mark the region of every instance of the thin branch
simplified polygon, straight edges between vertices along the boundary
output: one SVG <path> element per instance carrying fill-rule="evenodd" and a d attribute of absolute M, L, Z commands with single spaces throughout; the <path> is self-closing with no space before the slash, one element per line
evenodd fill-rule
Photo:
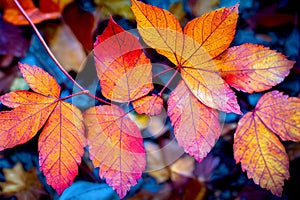
<path fill-rule="evenodd" d="M 56 58 L 48 46 L 35 25 L 27 14 L 18 1 L 19 0 L 14 0 L 14 2 L 20 11 L 29 23 L 35 32 L 40 41 L 48 54 L 57 66 L 72 83 L 78 87 L 81 91 L 86 91 L 83 93 L 103 103 L 108 104 L 112 104 L 92 94 L 90 91 L 86 92 L 87 90 L 84 88 L 73 79 L 63 67 Z"/>

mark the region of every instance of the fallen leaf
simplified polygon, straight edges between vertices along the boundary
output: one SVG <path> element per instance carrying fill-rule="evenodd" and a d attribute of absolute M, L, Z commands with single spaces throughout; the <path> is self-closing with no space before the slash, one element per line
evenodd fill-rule
<path fill-rule="evenodd" d="M 63 14 L 63 18 L 65 23 L 69 26 L 73 33 L 84 48 L 87 52 L 90 52 L 93 48 L 93 32 L 95 28 L 95 18 L 93 14 L 93 13 L 82 10 L 79 6 L 78 3 L 75 2 L 70 4 L 64 9 Z"/>
<path fill-rule="evenodd" d="M 130 1 L 128 0 L 109 0 L 111 1 L 103 0 L 94 0 L 94 1 L 97 6 L 98 13 L 99 12 L 105 16 L 108 17 L 108 16 L 119 15 L 125 18 L 130 20 L 134 19 L 134 16 L 130 8 Z"/>
<path fill-rule="evenodd" d="M 11 196 L 13 195 L 17 197 L 17 199 L 22 200 L 39 200 L 46 192 L 44 189 L 43 185 L 40 181 L 37 175 L 37 171 L 35 168 L 31 168 L 29 171 L 25 171 L 22 165 L 19 161 L 13 168 L 4 168 L 3 171 L 5 179 L 6 179 L 5 182 L 0 182 L 1 191 L 0 194 L 7 196 Z"/>
<path fill-rule="evenodd" d="M 137 38 L 124 30 L 117 24 L 110 18 L 109 24 L 101 35 L 97 37 L 97 41 L 95 43 L 94 54 L 96 65 L 97 73 L 100 80 L 100 85 L 102 90 L 102 94 L 107 98 L 113 101 L 120 102 L 129 102 L 140 98 L 148 93 L 153 89 L 152 78 L 152 67 L 149 59 L 144 54 L 141 46 Z"/>
<path fill-rule="evenodd" d="M 76 72 L 77 73 L 81 71 L 83 69 L 82 66 L 83 63 L 86 58 L 86 55 L 82 45 L 81 44 L 73 33 L 69 26 L 64 23 L 61 24 L 55 28 L 55 32 L 48 42 L 50 48 L 57 59 L 67 71 L 71 71 L 72 70 Z"/>
<path fill-rule="evenodd" d="M 145 144 L 147 163 L 146 167 L 147 166 L 146 170 L 148 174 L 155 178 L 155 179 L 158 184 L 162 183 L 166 181 L 170 178 L 170 170 L 166 164 L 164 160 L 164 155 L 162 152 L 162 150 L 158 144 L 150 142 L 146 142 Z"/>
<path fill-rule="evenodd" d="M 62 13 L 65 7 L 74 1 L 75 0 L 40 0 L 39 3 L 40 10 L 43 12 L 47 12 L 52 11 L 52 12 L 59 11 L 61 13 Z"/>
<path fill-rule="evenodd" d="M 18 2 L 20 3 L 20 4 L 26 12 L 33 23 L 37 24 L 43 21 L 51 19 L 56 19 L 62 16 L 60 14 L 59 12 L 42 12 L 36 7 L 32 1 L 33 0 L 23 0 Z M 3 19 L 6 21 L 15 25 L 26 25 L 30 24 L 28 22 L 19 10 L 18 8 L 12 0 L 1 0 L 2 2 L 4 11 L 3 15 Z"/>
<path fill-rule="evenodd" d="M 150 116 L 145 114 L 141 114 L 133 113 L 134 112 L 129 113 L 129 117 L 134 121 L 142 132 L 144 138 L 148 138 L 149 137 L 153 138 L 157 138 L 161 136 L 166 132 L 169 130 L 169 126 L 165 123 L 167 119 L 167 114 L 165 110 L 164 110 L 159 114 L 154 116 Z"/>
<path fill-rule="evenodd" d="M 151 116 L 156 115 L 157 115 L 161 112 L 163 104 L 163 99 L 160 97 L 156 95 L 151 95 L 153 96 L 145 96 L 139 99 L 132 102 L 132 104 L 135 110 L 138 114 L 147 114 Z"/>
<path fill-rule="evenodd" d="M 184 154 L 184 152 L 178 145 L 174 140 L 167 140 L 163 140 L 162 145 L 151 142 L 146 142 L 145 145 L 147 160 L 147 165 L 146 172 L 150 175 L 155 178 L 157 183 L 161 183 L 165 182 L 170 179 L 173 182 L 177 184 L 181 184 L 183 179 L 194 177 L 193 172 L 195 168 L 195 162 L 194 158 Z"/>
<path fill-rule="evenodd" d="M 100 178 L 105 178 L 107 183 L 117 192 L 120 198 L 124 198 L 130 187 L 136 184 L 137 180 L 141 178 L 142 172 L 145 168 L 146 162 L 142 136 L 140 131 L 136 124 L 127 117 L 125 112 L 120 108 L 116 106 L 99 106 L 88 109 L 84 114 L 85 124 L 88 130 L 87 137 L 89 147 L 90 157 L 95 167 L 100 167 L 99 174 Z"/>
<path fill-rule="evenodd" d="M 80 110 L 71 104 L 64 102 L 60 98 L 60 87 L 54 78 L 37 66 L 31 66 L 19 63 L 19 67 L 22 74 L 27 83 L 34 92 L 24 91 L 17 91 L 6 94 L 0 97 L 0 101 L 5 105 L 14 109 L 10 111 L 4 111 L 0 112 L 0 150 L 7 149 L 26 142 L 32 138 L 41 129 L 38 143 L 39 147 L 39 158 L 41 171 L 43 171 L 47 181 L 60 195 L 72 182 L 78 172 L 78 166 L 81 161 L 81 157 L 84 152 L 85 143 L 83 119 Z"/>
<path fill-rule="evenodd" d="M 218 120 L 218 112 L 215 110 L 206 106 L 193 96 L 193 95 L 188 89 L 184 82 L 182 80 L 175 89 L 170 95 L 168 102 L 168 115 L 174 128 L 174 133 L 179 145 L 183 147 L 185 151 L 195 158 L 199 163 L 203 160 L 210 151 L 219 137 L 221 132 L 220 128 L 220 124 Z"/>
<path fill-rule="evenodd" d="M 232 47 L 227 50 L 219 57 L 218 56 L 219 62 L 217 65 L 221 74 L 224 79 L 229 85 L 238 89 L 249 93 L 258 92 L 264 91 L 279 83 L 283 81 L 285 77 L 289 74 L 290 70 L 295 62 L 294 61 L 290 61 L 282 54 L 261 45 L 251 44 L 243 44 L 243 45 Z"/>
<path fill-rule="evenodd" d="M 202 16 L 191 21 L 182 29 L 177 19 L 169 12 L 160 8 L 142 3 L 138 1 L 132 0 L 132 10 L 135 15 L 139 32 L 145 42 L 159 53 L 165 56 L 176 65 L 176 67 L 181 73 L 183 79 L 191 91 L 201 102 L 210 107 L 226 112 L 230 112 L 241 113 L 234 93 L 220 76 L 213 58 L 223 52 L 230 44 L 234 36 L 236 23 L 238 15 L 237 10 L 237 5 L 230 8 L 222 8 Z M 213 19 L 214 23 L 210 23 Z"/>
<path fill-rule="evenodd" d="M 195 162 L 194 158 L 188 156 L 184 156 L 179 159 L 173 164 L 170 167 L 170 171 L 171 169 L 172 173 L 176 173 L 176 174 L 187 177 L 194 177 L 193 172 L 195 168 Z M 172 180 L 172 175 L 171 178 Z"/>
<path fill-rule="evenodd" d="M 288 156 L 283 145 L 277 136 L 285 140 L 300 141 L 299 127 L 300 111 L 300 99 L 293 97 L 289 98 L 278 91 L 273 91 L 263 95 L 257 104 L 255 109 L 243 116 L 239 122 L 234 138 L 234 156 L 237 163 L 241 162 L 243 171 L 247 171 L 248 178 L 253 178 L 254 182 L 262 187 L 271 191 L 274 195 L 281 196 L 285 179 L 289 179 L 289 163 Z"/>

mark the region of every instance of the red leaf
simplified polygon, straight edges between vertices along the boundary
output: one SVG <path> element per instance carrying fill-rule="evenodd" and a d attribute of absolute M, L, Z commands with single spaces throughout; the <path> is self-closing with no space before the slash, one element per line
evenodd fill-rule
<path fill-rule="evenodd" d="M 144 54 L 137 38 L 124 30 L 110 18 L 109 24 L 102 35 L 98 36 L 95 45 L 94 54 L 96 62 L 96 67 L 103 95 L 110 100 L 118 102 L 130 102 L 144 96 L 153 89 L 152 78 L 152 67 L 149 59 Z"/>
<path fill-rule="evenodd" d="M 141 178 L 142 172 L 145 168 L 146 162 L 142 136 L 136 124 L 127 117 L 125 112 L 118 107 L 114 106 L 96 106 L 98 107 L 93 107 L 87 110 L 84 115 L 85 123 L 88 129 L 87 137 L 89 146 L 90 157 L 95 167 L 100 167 L 99 176 L 102 178 L 106 178 L 107 183 L 119 194 L 120 198 L 123 198 L 130 187 L 136 184 L 138 179 Z"/>

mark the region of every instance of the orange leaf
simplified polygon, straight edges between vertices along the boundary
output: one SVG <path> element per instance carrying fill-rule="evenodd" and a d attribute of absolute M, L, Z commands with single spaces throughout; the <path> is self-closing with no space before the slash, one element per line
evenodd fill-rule
<path fill-rule="evenodd" d="M 56 80 L 46 72 L 40 68 L 35 66 L 31 66 L 27 64 L 23 64 L 19 63 L 19 67 L 21 72 L 22 73 L 24 78 L 32 90 L 43 95 L 48 96 L 52 96 L 58 98 L 60 97 L 60 87 Z"/>
<path fill-rule="evenodd" d="M 221 8 L 208 13 L 187 23 L 184 29 L 184 34 L 192 38 L 214 58 L 219 55 L 228 48 L 235 35 L 235 30 L 238 17 L 238 3 L 234 6 L 229 8 Z"/>
<path fill-rule="evenodd" d="M 95 27 L 96 22 L 95 17 L 95 13 L 93 12 L 84 11 L 77 2 L 73 2 L 67 6 L 63 13 L 63 18 L 66 24 L 69 26 L 73 33 L 84 48 L 86 50 L 89 52 L 93 49 L 93 35 Z M 59 0 L 59 3 L 63 1 Z"/>
<path fill-rule="evenodd" d="M 132 6 L 131 8 L 136 18 L 138 30 L 143 39 L 147 44 L 156 49 L 157 52 L 167 57 L 171 61 L 175 64 L 179 64 L 181 61 L 181 53 L 183 45 L 183 38 L 182 29 L 180 24 L 173 14 L 166 10 L 153 6 L 148 5 L 138 1 L 131 0 Z"/>
<path fill-rule="evenodd" d="M 196 160 L 200 162 L 210 151 L 219 137 L 220 135 L 220 125 L 218 119 L 218 112 L 215 110 L 206 106 L 196 99 L 188 89 L 184 82 L 181 81 L 175 89 L 170 95 L 168 102 L 168 114 L 170 117 L 171 122 L 174 127 L 175 136 L 180 146 L 182 146 L 186 152 L 195 157 Z"/>
<path fill-rule="evenodd" d="M 49 98 L 39 95 L 39 104 L 26 105 L 22 105 L 18 107 L 11 111 L 0 112 L 0 150 L 3 150 L 7 148 L 11 148 L 19 144 L 22 144 L 28 141 L 34 136 L 35 136 L 38 131 L 44 124 L 49 116 L 56 105 L 55 99 Z"/>
<path fill-rule="evenodd" d="M 295 97 L 288 98 L 288 96 L 278 92 L 279 91 L 273 91 L 264 95 L 263 95 L 259 101 L 256 106 L 256 113 L 259 117 L 270 130 L 275 133 L 283 140 L 291 140 L 296 142 L 300 142 L 300 99 Z"/>
<path fill-rule="evenodd" d="M 270 189 L 272 193 L 278 196 L 281 196 L 282 188 L 284 184 L 284 179 L 289 179 L 289 173 L 288 169 L 289 165 L 288 157 L 285 151 L 284 147 L 279 140 L 269 129 L 265 127 L 262 121 L 253 113 L 247 113 L 239 122 L 234 138 L 234 155 L 237 163 L 241 162 L 243 171 L 247 170 L 247 174 L 249 178 L 253 178 L 254 182 L 264 188 Z"/>
<path fill-rule="evenodd" d="M 136 17 L 138 30 L 145 42 L 159 53 L 165 56 L 171 61 L 180 69 L 182 77 L 188 87 L 191 91 L 201 102 L 210 107 L 226 112 L 230 112 L 241 113 L 234 93 L 220 76 L 214 58 L 228 47 L 232 41 L 235 30 L 234 28 L 238 17 L 237 10 L 237 6 L 229 8 L 222 8 L 207 14 L 188 23 L 183 31 L 177 19 L 169 12 L 158 7 L 152 6 L 133 0 L 131 0 L 133 13 Z M 211 19 L 208 21 L 205 19 Z"/>
<path fill-rule="evenodd" d="M 83 119 L 80 110 L 71 104 L 65 102 L 59 101 L 43 128 L 38 142 L 39 146 L 39 160 L 41 171 L 43 171 L 46 177 L 47 183 L 51 185 L 58 193 L 60 195 L 64 190 L 66 188 L 72 184 L 73 180 L 78 173 L 78 166 L 81 162 L 81 157 L 83 156 L 85 144 Z"/>
<path fill-rule="evenodd" d="M 144 96 L 153 89 L 152 78 L 152 67 L 149 59 L 144 54 L 137 38 L 124 30 L 110 18 L 109 24 L 102 35 L 98 36 L 95 45 L 94 54 L 95 52 L 96 67 L 103 95 L 109 99 L 118 102 L 130 102 Z"/>
<path fill-rule="evenodd" d="M 45 175 L 48 183 L 55 188 L 60 195 L 63 190 L 71 184 L 78 171 L 77 166 L 81 161 L 81 156 L 83 155 L 85 143 L 83 119 L 80 110 L 71 104 L 63 102 L 60 98 L 60 87 L 54 78 L 38 67 L 19 63 L 19 66 L 24 78 L 35 93 L 27 91 L 18 91 L 9 93 L 0 97 L 0 101 L 5 105 L 15 109 L 8 111 L 0 112 L 0 150 L 13 147 L 26 142 L 34 136 L 41 128 L 41 133 L 39 139 L 39 157 L 41 168 Z"/>
<path fill-rule="evenodd" d="M 293 66 L 294 62 L 287 60 L 285 56 L 275 51 L 261 45 L 251 44 L 245 44 L 230 48 L 217 58 L 219 61 L 217 65 L 222 76 L 229 85 L 243 91 L 250 93 L 263 91 L 269 89 L 282 81 L 288 75 L 290 70 Z"/>
<path fill-rule="evenodd" d="M 107 183 L 119 194 L 120 198 L 123 198 L 130 187 L 136 184 L 138 179 L 141 178 L 142 172 L 145 168 L 146 159 L 145 158 L 145 151 L 143 145 L 143 140 L 140 131 L 134 122 L 129 119 L 124 111 L 118 107 L 114 106 L 96 106 L 98 107 L 93 107 L 87 110 L 84 115 L 85 123 L 88 129 L 87 138 L 89 147 L 90 157 L 95 167 L 100 167 L 99 174 L 101 178 L 106 178 Z"/>
<path fill-rule="evenodd" d="M 288 98 L 277 91 L 273 91 L 263 95 L 256 106 L 255 110 L 246 114 L 239 122 L 234 138 L 234 155 L 237 163 L 241 162 L 243 170 L 246 170 L 249 178 L 253 178 L 254 182 L 264 188 L 271 190 L 272 193 L 278 196 L 281 196 L 284 180 L 289 178 L 289 163 L 288 156 L 283 145 L 281 143 L 276 134 L 285 140 L 289 140 L 300 141 L 300 136 L 299 132 L 300 126 L 299 124 L 300 120 L 300 99 L 296 98 Z"/>
<path fill-rule="evenodd" d="M 19 2 L 30 18 L 35 24 L 39 23 L 45 20 L 54 19 L 56 19 L 60 17 L 60 13 L 58 12 L 42 12 L 37 8 L 35 6 L 32 1 L 33 0 L 21 0 L 23 1 L 19 1 Z M 3 2 L 4 9 L 3 18 L 4 20 L 11 23 L 15 25 L 26 25 L 30 24 L 28 22 L 19 10 L 18 8 L 13 1 L 14 0 L 2 0 Z"/>
<path fill-rule="evenodd" d="M 153 96 L 145 96 L 139 99 L 132 102 L 132 104 L 135 110 L 138 114 L 148 114 L 152 116 L 155 115 L 157 115 L 161 112 L 163 104 L 163 99 L 160 97 L 156 95 L 151 95 Z"/>
<path fill-rule="evenodd" d="M 42 106 L 46 104 L 52 103 L 56 100 L 54 98 L 50 97 L 46 98 L 48 97 L 41 96 L 40 94 L 35 93 L 25 90 L 18 90 L 20 91 L 11 92 L 4 95 L 0 97 L 0 102 L 1 100 L 2 104 L 6 105 L 7 107 L 14 108 L 18 107 L 22 105 L 34 105 L 41 104 Z"/>

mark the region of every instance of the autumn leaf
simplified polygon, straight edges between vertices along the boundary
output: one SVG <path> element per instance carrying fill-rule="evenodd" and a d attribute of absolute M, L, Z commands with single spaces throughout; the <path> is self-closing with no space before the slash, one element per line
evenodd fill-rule
<path fill-rule="evenodd" d="M 5 182 L 0 182 L 1 191 L 0 193 L 1 195 L 10 196 L 14 195 L 15 196 L 20 200 L 39 200 L 46 192 L 43 186 L 38 177 L 36 168 L 32 168 L 27 171 L 24 170 L 22 165 L 19 161 L 13 168 L 3 168 L 3 173 L 5 177 Z"/>
<path fill-rule="evenodd" d="M 45 96 L 50 96 L 58 98 L 60 97 L 60 93 L 61 89 L 59 85 L 54 78 L 47 73 L 42 69 L 36 66 L 32 67 L 27 64 L 19 64 L 19 66 L 20 70 L 23 75 L 24 78 L 32 90 L 36 92 Z"/>
<path fill-rule="evenodd" d="M 132 104 L 135 110 L 138 114 L 148 114 L 152 116 L 155 115 L 159 114 L 161 112 L 163 104 L 163 99 L 160 97 L 156 95 L 151 95 L 153 96 L 145 96 L 139 99 L 132 102 Z"/>
<path fill-rule="evenodd" d="M 224 79 L 229 85 L 238 89 L 249 93 L 256 92 L 260 92 L 269 89 L 279 83 L 289 74 L 290 70 L 293 66 L 294 62 L 289 60 L 282 54 L 261 45 L 251 44 L 244 44 L 239 46 L 228 48 L 223 54 L 217 58 L 220 62 L 217 65 L 221 74 Z"/>
<path fill-rule="evenodd" d="M 141 46 L 137 38 L 123 30 L 111 17 L 107 27 L 104 31 L 102 35 L 98 36 L 94 46 L 95 46 L 94 53 L 96 63 L 96 67 L 103 95 L 110 100 L 118 102 L 130 102 L 144 96 L 153 89 L 152 78 L 152 67 L 149 59 L 144 54 Z"/>
<path fill-rule="evenodd" d="M 63 24 L 60 24 L 55 27 L 55 31 L 52 29 L 48 31 L 52 34 L 48 42 L 50 48 L 57 59 L 68 72 L 72 70 L 77 73 L 81 71 L 83 69 L 82 64 L 85 60 L 86 58 L 86 54 L 83 47 L 67 24 L 61 23 Z"/>
<path fill-rule="evenodd" d="M 61 14 L 62 12 L 66 6 L 74 1 L 75 0 L 40 0 L 39 4 L 41 12 L 42 10 L 42 12 L 49 11 L 47 12 L 52 11 L 59 11 Z"/>
<path fill-rule="evenodd" d="M 25 94 L 28 93 L 23 91 L 16 93 L 12 92 L 5 95 L 1 97 L 1 102 L 5 105 L 16 108 L 11 111 L 6 111 L 0 112 L 0 150 L 3 150 L 7 148 L 11 148 L 19 144 L 25 143 L 35 136 L 38 131 L 44 124 L 54 108 L 57 104 L 55 99 L 42 96 L 43 95 L 33 93 Z M 25 96 L 26 99 L 19 99 L 14 97 L 17 96 Z M 28 99 L 35 100 L 31 102 L 27 102 Z"/>
<path fill-rule="evenodd" d="M 87 52 L 89 52 L 93 50 L 93 40 L 94 36 L 93 35 L 95 27 L 96 22 L 97 22 L 94 15 L 94 12 L 84 11 L 77 2 L 73 2 L 66 7 L 63 12 L 63 18 L 65 23 L 69 26 L 73 33 L 84 48 Z M 63 1 L 59 0 L 59 3 Z M 44 0 L 47 1 L 49 0 Z"/>
<path fill-rule="evenodd" d="M 80 110 L 71 104 L 61 101 L 59 101 L 57 105 L 50 115 L 39 137 L 38 145 L 39 153 L 39 161 L 40 167 L 46 176 L 47 182 L 49 184 L 60 194 L 64 191 L 64 189 L 71 185 L 75 176 L 78 174 L 78 166 L 81 162 L 81 157 L 83 156 L 85 144 L 83 119 Z"/>
<path fill-rule="evenodd" d="M 136 18 L 138 30 L 145 42 L 159 53 L 165 56 L 175 64 L 187 86 L 198 99 L 207 106 L 226 112 L 234 112 L 240 114 L 240 109 L 236 97 L 234 93 L 221 77 L 215 63 L 214 58 L 228 48 L 234 36 L 236 23 L 238 16 L 237 9 L 237 5 L 230 8 L 221 8 L 204 15 L 191 21 L 182 29 L 177 19 L 169 12 L 160 8 L 142 3 L 142 2 L 131 0 L 132 6 L 132 10 Z"/>
<path fill-rule="evenodd" d="M 181 177 L 186 177 L 193 178 L 193 172 L 195 169 L 195 160 L 194 158 L 183 153 L 183 149 L 179 147 L 177 142 L 175 140 L 163 139 L 160 145 L 152 142 L 145 142 L 145 147 L 147 155 L 147 167 L 146 172 L 150 175 L 155 178 L 158 184 L 163 183 L 170 179 L 173 183 L 180 184 L 184 178 Z"/>
<path fill-rule="evenodd" d="M 0 112 L 0 151 L 26 142 L 36 135 L 39 130 L 41 130 L 39 138 L 39 156 L 40 166 L 46 177 L 48 183 L 60 194 L 72 183 L 78 172 L 77 164 L 79 166 L 84 150 L 85 142 L 83 121 L 81 111 L 71 104 L 64 102 L 60 98 L 60 87 L 54 78 L 37 66 L 31 66 L 19 63 L 20 70 L 31 89 L 36 92 L 24 91 L 17 91 L 6 94 L 0 97 L 0 101 L 5 105 L 14 109 L 10 111 L 6 111 Z"/>
<path fill-rule="evenodd" d="M 109 0 L 111 1 L 103 0 L 94 0 L 94 1 L 97 6 L 97 11 L 99 12 L 106 17 L 115 15 L 119 15 L 125 18 L 126 19 L 133 20 L 134 18 L 132 11 L 130 9 L 130 1 L 128 0 Z"/>
<path fill-rule="evenodd" d="M 143 141 L 141 133 L 136 124 L 127 117 L 125 112 L 120 108 L 116 106 L 99 106 L 88 109 L 84 114 L 85 123 L 88 130 L 87 135 L 87 139 L 89 147 L 90 157 L 95 167 L 100 167 L 99 174 L 100 178 L 105 178 L 107 183 L 115 190 L 116 190 L 121 199 L 125 196 L 130 187 L 136 184 L 138 179 L 141 178 L 142 172 L 145 168 L 146 163 L 145 156 L 145 151 L 143 145 Z"/>
<path fill-rule="evenodd" d="M 254 182 L 262 187 L 270 190 L 274 195 L 281 196 L 282 192 L 282 188 L 284 184 L 284 180 L 289 178 L 289 163 L 288 156 L 283 145 L 277 136 L 285 140 L 300 141 L 300 127 L 299 123 L 300 117 L 300 99 L 294 97 L 290 98 L 277 91 L 273 91 L 263 95 L 257 104 L 255 110 L 243 116 L 238 125 L 234 138 L 234 156 L 237 163 L 241 162 L 243 171 L 247 171 L 248 178 L 253 178 Z"/>
<path fill-rule="evenodd" d="M 23 0 L 18 2 L 20 3 L 20 4 L 33 22 L 33 23 L 37 24 L 43 21 L 51 19 L 56 19 L 60 17 L 61 16 L 59 12 L 41 12 L 39 8 L 35 7 L 34 3 L 30 0 Z M 28 22 L 19 10 L 17 6 L 15 4 L 13 0 L 1 0 L 1 2 L 3 6 L 4 13 L 3 14 L 3 19 L 6 21 L 11 23 L 15 25 L 26 25 L 30 24 Z"/>
<path fill-rule="evenodd" d="M 182 80 L 175 89 L 170 95 L 168 102 L 168 114 L 174 129 L 175 136 L 180 146 L 184 148 L 185 152 L 189 153 L 192 156 L 198 161 L 202 161 L 210 151 L 219 137 L 220 135 L 220 124 L 218 120 L 218 112 L 215 110 L 206 106 L 193 96 L 193 95 Z"/>
<path fill-rule="evenodd" d="M 289 140 L 297 142 L 300 141 L 300 99 L 295 97 L 289 97 L 277 91 L 273 91 L 264 95 L 263 95 L 259 101 L 256 106 L 256 114 L 272 132 L 276 133 L 282 140 Z"/>

